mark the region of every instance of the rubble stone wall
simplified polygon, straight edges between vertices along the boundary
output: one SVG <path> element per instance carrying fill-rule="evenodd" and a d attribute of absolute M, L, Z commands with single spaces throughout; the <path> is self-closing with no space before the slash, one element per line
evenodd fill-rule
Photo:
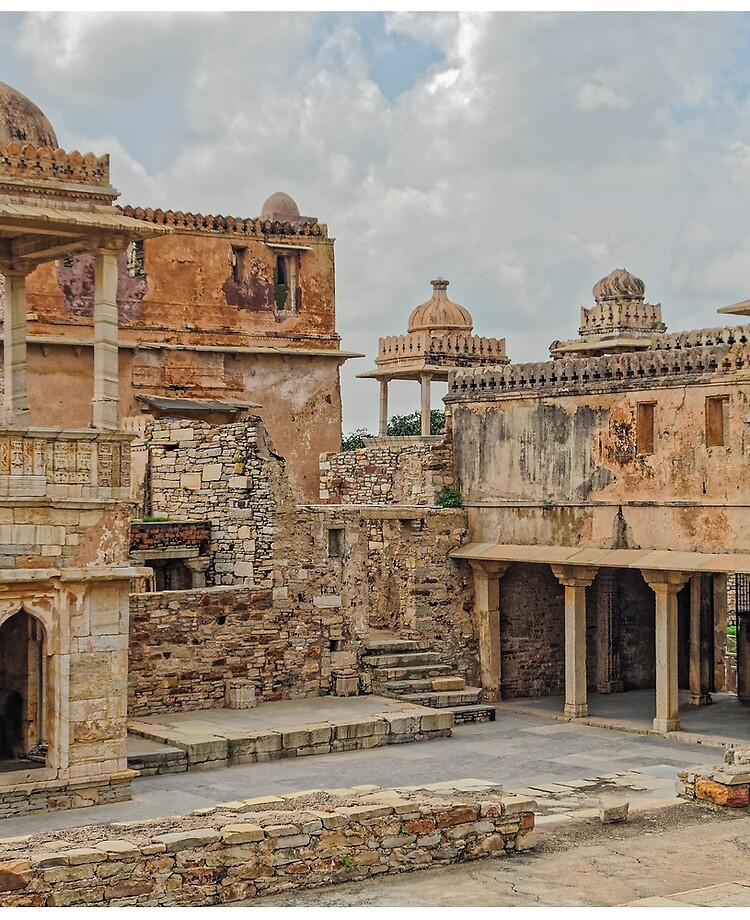
<path fill-rule="evenodd" d="M 341 617 L 337 610 L 308 604 L 308 609 L 293 611 L 290 604 L 274 602 L 272 591 L 240 587 L 161 592 L 130 595 L 130 637 L 128 683 L 128 713 L 131 718 L 157 713 L 223 707 L 226 679 L 252 679 L 259 699 L 266 701 L 316 694 L 329 686 L 331 671 L 331 636 L 341 634 Z"/>
<path fill-rule="evenodd" d="M 275 798 L 275 811 L 259 811 L 238 801 L 233 814 L 226 806 L 210 817 L 187 816 L 171 820 L 166 834 L 153 824 L 117 828 L 122 837 L 107 840 L 104 828 L 80 829 L 75 846 L 60 844 L 55 848 L 33 838 L 1 848 L 0 857 L 0 906 L 202 906 L 233 903 L 297 888 L 312 888 L 491 856 L 500 857 L 535 846 L 533 801 L 501 794 L 491 799 L 464 795 L 458 800 L 407 799 L 392 793 L 371 804 L 324 806 L 305 810 Z"/>
<path fill-rule="evenodd" d="M 340 504 L 405 504 L 434 505 L 441 492 L 453 483 L 449 442 L 426 443 L 417 438 L 390 439 L 377 439 L 375 444 L 351 451 L 322 454 L 320 464 L 320 501 Z"/>

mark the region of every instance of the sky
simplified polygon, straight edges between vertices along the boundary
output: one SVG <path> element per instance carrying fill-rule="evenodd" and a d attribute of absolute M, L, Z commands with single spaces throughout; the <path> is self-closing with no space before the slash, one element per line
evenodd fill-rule
<path fill-rule="evenodd" d="M 660 304 L 669 330 L 721 325 L 715 309 L 750 297 L 750 16 L 740 13 L 115 13 L 0 13 L 0 78 L 34 100 L 51 120 L 62 147 L 111 154 L 111 174 L 125 204 L 254 218 L 271 192 L 285 191 L 296 200 L 302 213 L 317 216 L 335 238 L 337 324 L 344 349 L 366 354 L 342 368 L 344 431 L 377 428 L 378 386 L 355 375 L 372 369 L 379 336 L 405 333 L 410 310 L 431 297 L 430 279 L 449 278 L 448 296 L 472 312 L 475 334 L 504 338 L 512 361 L 546 360 L 551 341 L 576 337 L 581 306 L 591 306 L 593 283 L 617 266 L 626 268 L 646 283 L 646 301 Z M 418 384 L 403 382 L 391 386 L 391 412 L 404 413 L 419 408 Z M 435 384 L 433 405 L 440 406 L 444 389 Z"/>

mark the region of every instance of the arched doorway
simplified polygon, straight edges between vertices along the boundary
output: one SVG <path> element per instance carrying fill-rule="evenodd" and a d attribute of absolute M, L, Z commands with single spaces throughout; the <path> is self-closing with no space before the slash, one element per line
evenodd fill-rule
<path fill-rule="evenodd" d="M 42 624 L 23 609 L 3 622 L 0 628 L 0 760 L 29 760 L 44 763 L 46 758 L 45 691 L 45 636 Z"/>

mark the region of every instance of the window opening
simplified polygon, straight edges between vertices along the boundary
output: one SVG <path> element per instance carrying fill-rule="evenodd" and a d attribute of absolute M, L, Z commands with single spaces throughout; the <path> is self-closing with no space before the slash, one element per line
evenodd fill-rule
<path fill-rule="evenodd" d="M 129 277 L 143 277 L 145 273 L 144 243 L 141 239 L 130 243 L 127 248 L 127 272 Z"/>
<path fill-rule="evenodd" d="M 729 439 L 728 425 L 729 421 L 729 396 L 718 396 L 706 398 L 706 443 L 708 447 L 727 447 Z"/>
<path fill-rule="evenodd" d="M 650 454 L 654 453 L 655 438 L 655 413 L 656 403 L 652 402 L 645 402 L 637 404 L 637 419 L 636 432 L 637 454 Z"/>
<path fill-rule="evenodd" d="M 244 282 L 246 273 L 245 266 L 247 250 L 243 247 L 232 247 L 231 252 L 231 260 L 232 276 L 234 281 L 239 283 Z"/>
<path fill-rule="evenodd" d="M 343 538 L 344 532 L 343 528 L 332 528 L 328 530 L 328 554 L 329 558 L 340 558 L 343 554 Z"/>

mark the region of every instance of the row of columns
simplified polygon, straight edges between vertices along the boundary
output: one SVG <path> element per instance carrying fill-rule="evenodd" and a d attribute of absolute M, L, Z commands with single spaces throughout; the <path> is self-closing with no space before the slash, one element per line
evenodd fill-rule
<path fill-rule="evenodd" d="M 419 376 L 421 395 L 421 436 L 429 436 L 431 432 L 431 387 L 432 375 L 425 373 Z M 387 437 L 388 409 L 388 386 L 391 378 L 380 377 L 380 403 L 379 426 L 379 437 Z"/>
<path fill-rule="evenodd" d="M 706 631 L 700 619 L 708 579 L 682 572 L 642 570 L 642 575 L 655 594 L 656 669 L 656 702 L 653 726 L 658 733 L 679 730 L 678 693 L 678 617 L 677 594 L 684 584 L 691 580 L 691 605 L 690 696 L 688 702 L 694 705 L 710 703 L 709 656 L 701 646 Z M 565 715 L 574 718 L 588 716 L 586 648 L 586 588 L 590 586 L 598 573 L 595 567 L 553 565 L 551 570 L 564 588 L 565 612 Z M 501 697 L 500 581 L 510 563 L 473 561 L 476 617 L 479 643 L 481 679 L 484 699 L 497 703 Z M 600 657 L 597 685 L 601 692 L 612 692 L 622 689 L 612 647 L 614 579 L 611 572 L 603 572 L 604 581 L 597 599 L 597 616 L 601 642 L 607 643 L 606 654 Z"/>
<path fill-rule="evenodd" d="M 92 427 L 101 430 L 117 430 L 118 424 L 119 378 L 117 292 L 118 275 L 117 257 L 122 247 L 94 250 L 95 276 L 94 305 L 94 378 L 92 408 Z M 9 427 L 29 427 L 30 421 L 27 388 L 27 324 L 26 277 L 35 265 L 11 266 L 0 265 L 0 269 L 6 280 L 4 303 L 4 400 L 4 424 Z"/>

